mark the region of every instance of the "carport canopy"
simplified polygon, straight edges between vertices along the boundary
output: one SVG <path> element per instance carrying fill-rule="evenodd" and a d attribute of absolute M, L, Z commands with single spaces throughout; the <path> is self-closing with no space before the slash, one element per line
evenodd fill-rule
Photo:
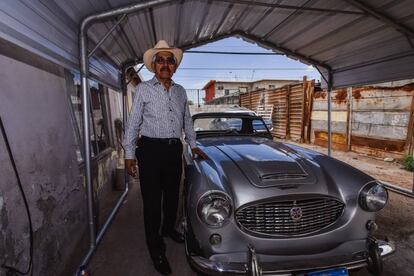
<path fill-rule="evenodd" d="M 327 80 L 330 71 L 333 87 L 343 87 L 414 78 L 414 2 L 410 0 L 292 0 L 288 1 L 262 0 L 258 1 L 242 0 L 159 0 L 147 1 L 113 0 L 23 1 L 7 0 L 1 2 L 0 36 L 66 67 L 79 71 L 79 37 L 85 35 L 91 73 L 93 77 L 113 87 L 121 88 L 120 73 L 125 66 L 141 62 L 143 53 L 160 39 L 164 39 L 170 44 L 185 50 L 231 36 L 236 36 L 305 63 L 314 65 L 322 74 L 323 79 Z M 79 35 L 81 29 L 84 33 Z"/>
<path fill-rule="evenodd" d="M 95 230 L 91 165 L 89 107 L 88 78 L 92 77 L 112 87 L 125 89 L 122 75 L 126 68 L 142 61 L 143 53 L 160 39 L 164 39 L 170 44 L 185 50 L 228 37 L 236 36 L 292 58 L 314 66 L 321 72 L 323 78 L 328 84 L 328 89 L 405 79 L 414 78 L 414 1 L 410 0 L 271 0 L 158 0 L 142 1 L 120 0 L 82 0 L 46 1 L 2 0 L 0 4 L 0 37 L 63 66 L 81 72 L 83 122 L 86 183 L 90 239 L 90 249 L 84 258 L 81 265 L 87 264 L 128 192 L 128 186 L 97 236 Z M 330 97 L 328 97 L 328 143 L 329 153 L 331 141 Z M 124 125 L 126 111 L 124 103 Z"/>

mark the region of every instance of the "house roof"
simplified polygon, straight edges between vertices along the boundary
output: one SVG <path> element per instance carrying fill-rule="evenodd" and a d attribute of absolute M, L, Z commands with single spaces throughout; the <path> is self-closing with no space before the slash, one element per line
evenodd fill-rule
<path fill-rule="evenodd" d="M 253 84 L 261 82 L 290 82 L 294 83 L 301 82 L 298 80 L 292 80 L 274 79 L 258 79 L 260 80 L 250 81 L 240 81 L 222 80 L 211 80 L 206 83 L 202 89 L 204 90 L 216 83 L 227 83 L 238 84 L 236 83 L 243 84 Z"/>
<path fill-rule="evenodd" d="M 214 80 L 210 80 L 210 81 L 206 83 L 202 89 L 202 90 L 206 90 L 207 89 L 212 85 L 214 85 L 216 81 Z"/>
<path fill-rule="evenodd" d="M 185 50 L 230 36 L 236 36 L 305 63 L 314 65 L 327 78 L 329 70 L 332 74 L 333 85 L 337 87 L 375 83 L 410 78 L 414 78 L 414 0 L 341 0 L 321 1 L 297 0 L 293 1 L 249 0 L 165 0 L 143 1 L 121 0 L 89 0 L 45 1 L 28 1 L 2 0 L 1 4 L 0 29 L 0 37 L 14 43 L 73 70 L 79 67 L 78 35 L 82 20 L 90 15 L 99 14 L 99 21 L 91 21 L 88 29 L 89 47 L 90 51 L 119 19 L 120 23 L 102 44 L 90 60 L 91 73 L 104 82 L 119 86 L 119 72 L 121 67 L 129 62 L 141 61 L 144 51 L 151 47 L 160 39 L 164 39 L 169 43 Z M 114 14 L 114 9 L 131 4 L 137 5 L 146 4 L 147 8 L 123 15 L 119 10 Z M 127 12 L 131 9 L 127 8 L 121 12 Z"/>

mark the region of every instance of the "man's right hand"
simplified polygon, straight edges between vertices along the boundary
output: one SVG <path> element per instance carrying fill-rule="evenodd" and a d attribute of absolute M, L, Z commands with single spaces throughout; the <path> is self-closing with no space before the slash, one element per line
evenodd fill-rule
<path fill-rule="evenodd" d="M 126 169 L 128 174 L 134 177 L 136 177 L 137 174 L 136 161 L 135 159 L 125 159 L 125 169 Z"/>

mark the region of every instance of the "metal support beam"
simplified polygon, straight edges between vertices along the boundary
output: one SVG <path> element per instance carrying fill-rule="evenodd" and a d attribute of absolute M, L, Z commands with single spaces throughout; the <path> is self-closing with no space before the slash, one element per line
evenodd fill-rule
<path fill-rule="evenodd" d="M 176 47 L 178 47 L 183 50 L 181 51 L 186 51 L 186 50 L 204 45 L 210 43 L 226 38 L 233 36 L 233 33 L 229 33 L 231 34 L 224 34 L 218 35 L 214 37 L 211 37 L 199 40 L 195 43 L 194 42 L 192 43 L 181 45 L 176 45 Z"/>
<path fill-rule="evenodd" d="M 328 81 L 324 74 L 322 73 L 318 66 L 315 66 L 315 67 L 320 74 L 322 78 L 323 78 L 326 83 L 328 83 Z"/>
<path fill-rule="evenodd" d="M 257 42 L 258 43 L 274 49 L 278 51 L 282 52 L 289 56 L 296 58 L 306 63 L 321 67 L 327 70 L 331 70 L 330 66 L 329 65 L 314 59 L 308 57 L 297 52 L 294 52 L 286 48 L 280 46 L 269 41 L 265 40 L 260 37 L 254 35 L 239 31 L 236 31 L 232 33 L 238 35 L 239 35 L 247 39 L 249 39 Z"/>
<path fill-rule="evenodd" d="M 328 70 L 328 83 L 327 81 L 328 89 L 327 93 L 328 95 L 328 156 L 331 156 L 332 139 L 331 120 L 331 94 L 332 90 L 333 78 L 332 71 L 330 70 Z"/>
<path fill-rule="evenodd" d="M 300 6 L 296 6 L 279 4 L 270 3 L 266 2 L 262 2 L 246 0 L 216 0 L 214 1 L 223 2 L 227 2 L 237 4 L 249 5 L 256 6 L 267 7 L 283 9 L 292 10 L 296 10 L 301 8 Z M 313 8 L 309 7 L 305 7 L 301 9 L 304 11 L 317 12 L 321 12 L 345 14 L 364 15 L 364 13 L 362 12 L 356 11 L 352 11 L 333 9 Z"/>
<path fill-rule="evenodd" d="M 404 34 L 410 36 L 408 37 L 414 38 L 414 30 L 403 24 L 394 20 L 394 19 L 387 15 L 377 10 L 371 6 L 359 0 L 346 0 L 348 3 L 358 8 L 368 14 L 372 16 L 381 21 L 387 25 Z"/>
<path fill-rule="evenodd" d="M 92 175 L 91 168 L 91 164 L 90 129 L 90 122 L 89 117 L 90 113 L 89 90 L 88 75 L 89 67 L 89 63 L 87 57 L 87 42 L 86 38 L 87 30 L 82 28 L 80 31 L 80 67 L 81 82 L 82 98 L 82 116 L 83 122 L 84 154 L 83 154 L 85 166 L 86 188 L 87 196 L 88 218 L 89 227 L 90 243 L 90 248 L 94 249 L 96 242 L 96 237 L 94 217 L 93 196 Z"/>
<path fill-rule="evenodd" d="M 137 54 L 128 36 L 127 36 L 123 26 L 120 23 L 119 28 L 120 26 L 120 31 L 123 37 L 129 48 L 130 54 L 133 56 L 137 56 Z M 106 4 L 111 8 L 113 8 L 111 2 L 110 4 L 109 0 L 105 0 Z M 128 16 L 127 15 L 126 20 L 128 20 Z"/>
<path fill-rule="evenodd" d="M 112 26 L 110 30 L 108 30 L 106 34 L 104 36 L 90 52 L 88 55 L 88 58 L 90 58 L 95 52 L 104 42 L 109 36 L 120 24 L 126 17 L 126 14 L 123 14 L 117 22 Z"/>

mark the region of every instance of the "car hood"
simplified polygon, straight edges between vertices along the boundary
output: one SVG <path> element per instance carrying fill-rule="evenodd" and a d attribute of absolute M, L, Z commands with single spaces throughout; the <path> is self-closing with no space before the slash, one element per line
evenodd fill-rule
<path fill-rule="evenodd" d="M 279 186 L 279 187 L 303 184 L 312 184 L 316 183 L 316 178 L 306 159 L 297 152 L 280 143 L 276 143 L 270 140 L 263 138 L 248 137 L 248 138 L 230 140 L 228 139 L 222 139 L 220 143 L 216 143 L 215 147 L 229 157 L 245 176 L 249 179 L 252 184 L 258 187 L 266 187 Z"/>
<path fill-rule="evenodd" d="M 222 190 L 232 196 L 236 208 L 253 201 L 262 200 L 277 197 L 281 200 L 290 200 L 300 194 L 301 198 L 318 195 L 323 196 L 334 197 L 344 201 L 344 197 L 337 184 L 336 179 L 331 177 L 330 172 L 320 164 L 320 156 L 314 157 L 304 154 L 283 143 L 276 142 L 266 138 L 254 137 L 218 137 L 212 138 L 199 139 L 200 146 L 204 149 L 211 160 L 201 165 L 205 174 L 210 180 L 211 185 L 209 189 Z"/>

